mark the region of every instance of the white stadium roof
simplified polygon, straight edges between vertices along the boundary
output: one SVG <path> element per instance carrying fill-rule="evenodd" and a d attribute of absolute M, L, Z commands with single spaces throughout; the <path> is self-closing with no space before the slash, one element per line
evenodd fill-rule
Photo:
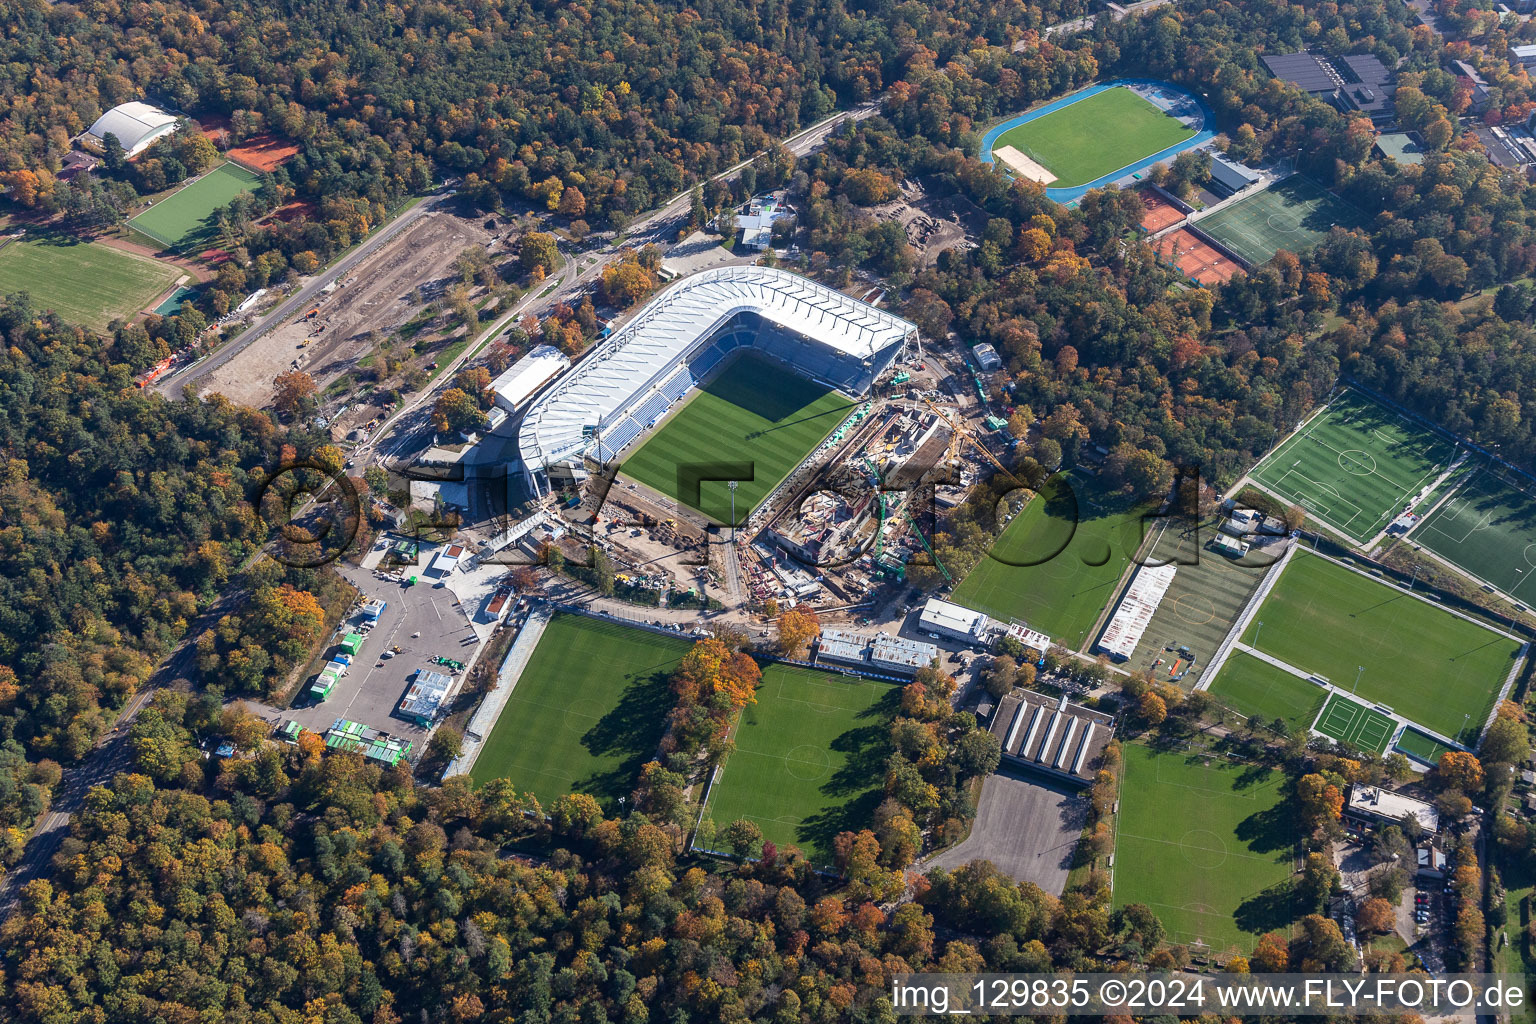
<path fill-rule="evenodd" d="M 178 120 L 174 115 L 146 103 L 135 101 L 117 105 L 105 113 L 88 129 L 88 134 L 103 142 L 108 134 L 113 134 L 129 156 L 137 155 L 158 139 L 175 130 Z"/>
<path fill-rule="evenodd" d="M 521 456 L 529 472 L 565 462 L 582 452 L 591 442 L 591 429 L 602 427 L 654 378 L 671 368 L 717 328 L 739 314 L 750 313 L 864 363 L 917 331 L 911 322 L 787 271 L 759 266 L 737 266 L 705 270 L 676 282 L 649 302 L 631 321 L 595 348 L 539 398 L 528 411 L 520 433 Z"/>

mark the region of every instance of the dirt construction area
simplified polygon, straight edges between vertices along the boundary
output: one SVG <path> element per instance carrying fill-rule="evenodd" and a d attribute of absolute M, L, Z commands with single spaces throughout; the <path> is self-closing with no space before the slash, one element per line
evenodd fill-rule
<path fill-rule="evenodd" d="M 450 281 L 454 258 L 469 245 L 490 248 L 500 245 L 500 235 L 484 226 L 485 215 L 471 218 L 440 211 L 428 215 L 352 270 L 332 293 L 317 301 L 318 313 L 309 319 L 299 316 L 267 333 L 202 381 L 201 393 L 219 392 L 235 402 L 260 407 L 272 402 L 274 378 L 293 367 L 310 373 L 320 390 L 370 352 L 370 332 L 384 336 L 411 320 L 424 305 L 412 300 L 416 288 L 425 303 L 437 299 Z"/>
<path fill-rule="evenodd" d="M 896 220 L 905 228 L 908 242 L 916 251 L 921 267 L 932 267 L 945 249 L 956 247 L 968 249 L 974 246 L 987 222 L 986 213 L 962 196 L 928 196 L 920 182 L 910 179 L 901 183 L 901 198 L 870 208 L 873 215 L 880 221 Z"/>

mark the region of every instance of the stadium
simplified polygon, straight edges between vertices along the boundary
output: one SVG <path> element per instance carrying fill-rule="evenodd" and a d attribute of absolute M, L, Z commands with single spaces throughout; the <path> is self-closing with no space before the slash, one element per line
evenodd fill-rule
<path fill-rule="evenodd" d="M 529 406 L 519 430 L 519 450 L 527 485 L 534 495 L 544 495 L 554 485 L 584 479 L 586 459 L 608 465 L 738 352 L 756 354 L 821 387 L 853 399 L 861 398 L 908 344 L 917 342 L 917 326 L 899 317 L 794 274 L 774 268 L 744 265 L 703 271 L 673 284 L 642 308 L 631 321 L 591 351 Z"/>

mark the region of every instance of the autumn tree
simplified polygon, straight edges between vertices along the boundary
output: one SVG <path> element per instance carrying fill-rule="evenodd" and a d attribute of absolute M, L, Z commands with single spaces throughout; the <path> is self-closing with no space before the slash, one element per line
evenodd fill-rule
<path fill-rule="evenodd" d="M 469 433 L 484 430 L 488 421 L 486 416 L 475 399 L 460 388 L 451 387 L 441 393 L 433 406 L 432 421 L 434 429 L 442 433 Z"/>
<path fill-rule="evenodd" d="M 1476 793 L 1482 789 L 1484 774 L 1482 763 L 1472 754 L 1462 751 L 1453 751 L 1443 753 L 1437 765 L 1428 775 L 1428 779 L 1439 788 L 1459 791 L 1466 794 Z"/>
<path fill-rule="evenodd" d="M 524 272 L 531 273 L 537 270 L 546 275 L 559 268 L 560 260 L 556 239 L 551 235 L 540 232 L 529 232 L 523 235 L 519 243 L 519 264 Z"/>
<path fill-rule="evenodd" d="M 776 647 L 780 654 L 786 656 L 803 655 L 807 646 L 820 635 L 821 631 L 819 620 L 814 610 L 807 606 L 799 605 L 782 613 L 776 621 L 777 638 Z"/>
<path fill-rule="evenodd" d="M 290 418 L 308 414 L 313 411 L 317 390 L 316 383 L 310 374 L 299 370 L 289 370 L 277 376 L 274 381 L 274 393 L 273 402 L 280 414 Z"/>

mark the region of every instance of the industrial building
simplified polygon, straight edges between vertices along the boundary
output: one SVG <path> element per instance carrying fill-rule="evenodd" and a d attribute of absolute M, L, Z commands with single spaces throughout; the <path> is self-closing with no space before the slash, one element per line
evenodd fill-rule
<path fill-rule="evenodd" d="M 410 740 L 392 736 L 354 721 L 338 718 L 324 736 L 327 750 L 360 753 L 367 759 L 389 766 L 394 766 L 409 757 L 413 745 Z"/>
<path fill-rule="evenodd" d="M 129 157 L 136 156 L 160 139 L 176 131 L 179 121 L 178 117 L 147 103 L 134 101 L 117 105 L 101 115 L 87 131 L 86 136 L 98 145 L 104 146 L 107 135 L 113 135 Z"/>
<path fill-rule="evenodd" d="M 500 374 L 490 384 L 496 406 L 510 414 L 517 411 L 543 386 L 571 365 L 570 359 L 558 349 L 549 345 L 538 345 Z"/>
<path fill-rule="evenodd" d="M 1394 117 L 1391 95 L 1393 91 L 1391 71 L 1372 55 L 1351 55 L 1332 60 L 1306 52 L 1261 57 L 1272 75 L 1330 103 L 1343 112 L 1357 111 L 1369 116 L 1374 124 L 1389 123 Z"/>
<path fill-rule="evenodd" d="M 985 643 L 992 623 L 987 615 L 938 598 L 930 598 L 926 603 L 920 616 L 919 627 L 930 634 L 968 644 Z"/>
<path fill-rule="evenodd" d="M 1021 690 L 1003 697 L 991 719 L 990 730 L 999 741 L 1008 764 L 1042 773 L 1055 779 L 1081 786 L 1093 783 L 1101 753 L 1114 733 L 1114 717 L 1070 702 L 1065 697 L 1055 698 L 1031 690 Z"/>

